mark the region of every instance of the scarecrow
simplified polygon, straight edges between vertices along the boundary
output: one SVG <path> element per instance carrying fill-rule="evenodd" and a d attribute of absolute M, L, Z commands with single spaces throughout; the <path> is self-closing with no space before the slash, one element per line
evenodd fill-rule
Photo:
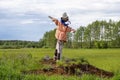
<path fill-rule="evenodd" d="M 54 60 L 57 61 L 55 60 L 60 60 L 61 58 L 63 45 L 65 41 L 66 43 L 67 39 L 67 33 L 72 31 L 74 34 L 75 30 L 70 27 L 69 28 L 69 24 L 71 24 L 71 21 L 70 23 L 69 18 L 66 12 L 64 12 L 60 20 L 60 21 L 57 19 L 50 16 L 47 16 L 56 24 L 57 28 L 56 31 L 55 36 L 57 40 L 56 47 L 54 55 Z"/>

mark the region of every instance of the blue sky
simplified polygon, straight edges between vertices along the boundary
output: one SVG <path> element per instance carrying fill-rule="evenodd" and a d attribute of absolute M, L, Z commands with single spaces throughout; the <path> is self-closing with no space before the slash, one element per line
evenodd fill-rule
<path fill-rule="evenodd" d="M 0 0 L 0 40 L 24 40 L 35 41 L 39 41 L 39 39 L 43 37 L 43 34 L 47 31 L 52 30 L 55 28 L 55 24 L 48 18 L 49 15 L 54 17 L 58 19 L 61 17 L 62 13 L 67 12 L 71 22 L 72 22 L 71 27 L 76 29 L 80 26 L 82 25 L 83 26 L 87 25 L 92 22 L 96 20 L 107 20 L 111 19 L 116 21 L 120 20 L 120 0 Z"/>

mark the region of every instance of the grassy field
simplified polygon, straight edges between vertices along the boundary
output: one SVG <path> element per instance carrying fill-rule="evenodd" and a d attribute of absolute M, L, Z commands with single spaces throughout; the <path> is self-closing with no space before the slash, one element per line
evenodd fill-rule
<path fill-rule="evenodd" d="M 79 58 L 83 58 L 89 61 L 89 63 L 101 69 L 103 69 L 109 71 L 114 72 L 115 76 L 114 77 L 110 79 L 104 78 L 100 78 L 95 76 L 89 75 L 84 75 L 80 77 L 74 76 L 69 76 L 71 77 L 65 76 L 57 76 L 56 78 L 56 75 L 51 76 L 41 75 L 27 75 L 21 74 L 21 71 L 24 70 L 38 69 L 42 67 L 40 63 L 39 65 L 39 60 L 45 56 L 48 55 L 51 57 L 53 57 L 54 49 L 0 49 L 0 80 L 120 80 L 120 49 L 63 49 L 63 53 L 62 56 L 66 58 L 72 58 L 76 59 Z"/>

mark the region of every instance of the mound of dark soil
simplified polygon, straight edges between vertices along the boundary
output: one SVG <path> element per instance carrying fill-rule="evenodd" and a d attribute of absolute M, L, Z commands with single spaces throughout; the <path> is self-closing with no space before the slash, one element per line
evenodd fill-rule
<path fill-rule="evenodd" d="M 76 75 L 81 76 L 83 74 L 89 74 L 96 75 L 100 77 L 108 77 L 109 78 L 114 76 L 115 75 L 111 72 L 110 72 L 97 68 L 96 67 L 89 64 L 73 64 L 66 66 L 60 66 L 56 67 L 55 64 L 56 66 L 56 62 L 52 59 L 48 59 L 50 60 L 44 60 L 40 62 L 43 64 L 49 64 L 53 66 L 52 68 L 42 69 L 34 70 L 26 71 L 22 71 L 22 73 L 27 74 L 44 74 L 51 75 L 55 74 L 64 75 Z"/>

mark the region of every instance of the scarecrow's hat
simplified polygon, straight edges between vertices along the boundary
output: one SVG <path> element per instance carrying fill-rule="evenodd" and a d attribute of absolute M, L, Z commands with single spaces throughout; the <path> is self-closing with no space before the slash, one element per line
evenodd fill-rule
<path fill-rule="evenodd" d="M 68 16 L 66 12 L 64 12 L 61 18 L 66 19 L 64 18 L 68 18 Z"/>

